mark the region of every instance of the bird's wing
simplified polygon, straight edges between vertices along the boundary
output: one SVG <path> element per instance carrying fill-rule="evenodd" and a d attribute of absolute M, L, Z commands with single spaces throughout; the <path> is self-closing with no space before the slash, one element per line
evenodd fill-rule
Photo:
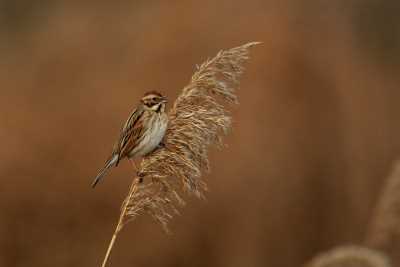
<path fill-rule="evenodd" d="M 120 159 L 128 155 L 131 150 L 137 145 L 139 139 L 136 135 L 140 135 L 142 131 L 142 125 L 140 117 L 143 115 L 143 108 L 144 107 L 140 106 L 132 112 L 129 117 L 122 129 L 121 133 L 119 138 L 114 146 L 112 155 L 110 157 L 106 162 L 104 168 L 100 171 L 92 184 L 92 187 L 95 187 L 96 185 L 112 166 L 117 166 Z"/>
<path fill-rule="evenodd" d="M 143 126 L 141 118 L 143 116 L 144 110 L 142 106 L 140 106 L 132 112 L 121 131 L 120 137 L 115 147 L 115 154 L 118 154 L 120 159 L 128 155 L 131 150 L 140 142 L 139 136 L 143 133 Z"/>

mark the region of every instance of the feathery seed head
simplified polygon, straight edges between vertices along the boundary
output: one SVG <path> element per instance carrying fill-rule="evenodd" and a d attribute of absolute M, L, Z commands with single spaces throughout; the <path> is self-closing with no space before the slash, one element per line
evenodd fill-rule
<path fill-rule="evenodd" d="M 306 267 L 390 267 L 391 265 L 387 256 L 380 252 L 376 250 L 371 249 L 352 245 L 353 246 L 343 246 L 339 247 L 327 252 L 322 253 L 318 255 L 307 264 Z"/>
<path fill-rule="evenodd" d="M 231 126 L 231 118 L 228 110 L 224 104 L 229 103 L 237 103 L 237 97 L 235 91 L 238 86 L 240 76 L 244 70 L 243 63 L 248 59 L 249 48 L 259 43 L 253 42 L 235 48 L 220 52 L 213 58 L 200 65 L 188 84 L 179 95 L 169 113 L 169 125 L 163 142 L 165 146 L 156 150 L 143 158 L 139 168 L 139 176 L 146 182 L 140 183 L 136 179 L 135 190 L 127 197 L 127 212 L 123 221 L 126 222 L 133 218 L 143 211 L 147 212 L 167 230 L 167 223 L 173 215 L 178 213 L 176 206 L 185 204 L 179 193 L 181 189 L 198 197 L 202 198 L 207 188 L 206 184 L 201 178 L 202 171 L 209 171 L 208 150 L 210 145 L 221 144 L 223 135 L 227 133 Z M 144 98 L 148 97 L 155 92 L 146 93 Z"/>

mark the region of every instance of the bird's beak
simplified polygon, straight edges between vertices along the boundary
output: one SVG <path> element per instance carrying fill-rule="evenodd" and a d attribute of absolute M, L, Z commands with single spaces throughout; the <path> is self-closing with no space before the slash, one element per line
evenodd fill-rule
<path fill-rule="evenodd" d="M 165 103 L 169 102 L 168 101 L 166 97 L 164 95 L 162 98 L 162 102 Z"/>

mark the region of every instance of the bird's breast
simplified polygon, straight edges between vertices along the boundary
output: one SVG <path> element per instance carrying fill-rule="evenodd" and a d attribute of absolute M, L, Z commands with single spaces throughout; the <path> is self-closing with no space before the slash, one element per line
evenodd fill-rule
<path fill-rule="evenodd" d="M 137 150 L 136 151 L 135 155 L 142 156 L 143 156 L 151 152 L 159 145 L 163 138 L 166 132 L 167 126 L 167 120 L 165 114 L 164 114 L 156 116 L 156 117 L 152 119 L 155 121 L 149 121 L 149 125 L 148 125 L 146 133 L 142 141 L 139 145 Z"/>

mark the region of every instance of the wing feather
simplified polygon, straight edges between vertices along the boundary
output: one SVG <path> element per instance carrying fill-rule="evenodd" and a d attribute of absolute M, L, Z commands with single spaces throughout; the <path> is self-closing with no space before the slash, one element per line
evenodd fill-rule
<path fill-rule="evenodd" d="M 118 165 L 119 160 L 124 157 L 128 155 L 131 150 L 136 146 L 138 142 L 138 138 L 136 138 L 142 131 L 143 126 L 140 118 L 143 116 L 144 110 L 142 106 L 140 106 L 132 112 L 126 122 L 122 130 L 119 138 L 114 148 L 114 154 L 118 154 L 118 160 L 116 164 Z"/>
<path fill-rule="evenodd" d="M 129 130 L 127 134 L 128 136 L 124 145 L 121 149 L 121 150 L 120 154 L 121 158 L 129 155 L 129 154 L 134 148 L 138 146 L 142 139 L 141 137 L 143 134 L 144 128 L 142 122 L 142 120 L 138 120 L 136 124 L 131 128 Z"/>

